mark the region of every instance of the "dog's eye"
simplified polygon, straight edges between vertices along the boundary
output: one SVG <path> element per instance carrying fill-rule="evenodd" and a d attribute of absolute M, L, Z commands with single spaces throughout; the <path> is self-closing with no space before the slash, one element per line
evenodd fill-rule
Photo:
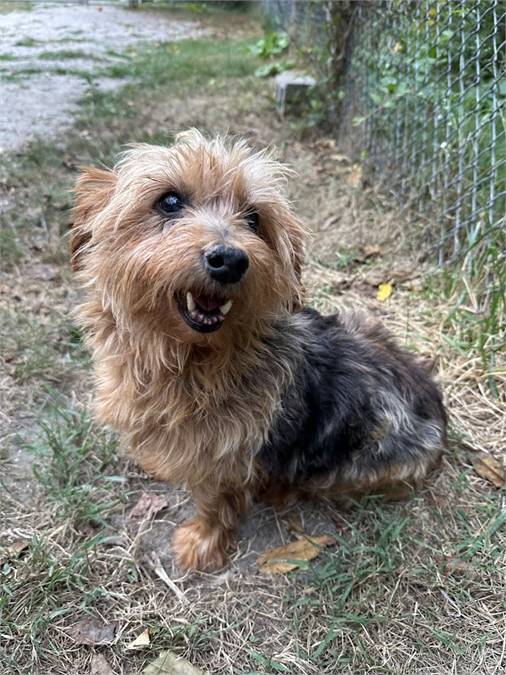
<path fill-rule="evenodd" d="M 173 214 L 179 212 L 184 206 L 184 202 L 182 197 L 177 192 L 171 191 L 164 195 L 158 200 L 157 205 L 162 212 L 166 214 Z"/>
<path fill-rule="evenodd" d="M 245 219 L 248 225 L 252 231 L 256 233 L 259 228 L 260 221 L 258 212 L 254 210 L 249 210 L 245 215 Z"/>

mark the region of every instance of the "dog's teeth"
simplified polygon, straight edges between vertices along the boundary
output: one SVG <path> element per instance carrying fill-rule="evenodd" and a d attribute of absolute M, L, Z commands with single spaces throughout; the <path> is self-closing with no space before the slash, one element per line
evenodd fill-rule
<path fill-rule="evenodd" d="M 228 300 L 224 305 L 220 306 L 220 310 L 221 312 L 224 316 L 227 315 L 230 310 L 232 306 L 233 301 L 232 300 Z"/>
<path fill-rule="evenodd" d="M 192 292 L 187 292 L 186 297 L 188 311 L 193 312 L 196 308 L 196 304 L 191 293 Z"/>

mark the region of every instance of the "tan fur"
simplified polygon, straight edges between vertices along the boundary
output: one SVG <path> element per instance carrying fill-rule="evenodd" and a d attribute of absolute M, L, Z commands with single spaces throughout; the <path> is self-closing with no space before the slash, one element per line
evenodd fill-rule
<path fill-rule="evenodd" d="M 242 141 L 207 140 L 194 129 L 179 136 L 172 148 L 139 145 L 126 152 L 113 171 L 87 169 L 77 182 L 71 248 L 84 296 L 78 315 L 94 358 L 97 394 L 95 404 L 98 418 L 120 432 L 132 456 L 150 475 L 189 487 L 194 496 L 197 516 L 178 528 L 172 544 L 180 565 L 186 570 L 222 566 L 241 515 L 262 490 L 272 500 L 291 499 L 296 492 L 269 485 L 256 459 L 280 406 L 281 396 L 293 377 L 288 355 L 278 348 L 275 357 L 268 343 L 274 320 L 291 314 L 302 302 L 300 275 L 305 234 L 280 190 L 286 171 L 265 152 L 255 153 Z M 202 267 L 202 253 L 219 242 L 239 247 L 248 254 L 250 267 L 242 282 L 227 291 L 234 304 L 218 332 L 204 334 L 192 330 L 182 319 L 175 299 L 193 289 L 206 294 L 212 284 Z M 167 222 L 155 208 L 159 198 L 171 190 L 188 197 L 184 213 Z M 425 472 L 425 467 L 414 467 L 410 477 L 403 466 L 397 476 L 349 476 L 351 484 L 368 490 L 387 481 L 398 483 Z M 306 493 L 339 490 L 334 473 L 308 484 Z M 254 233 L 247 226 L 244 215 L 252 207 L 260 214 L 260 232 Z"/>
<path fill-rule="evenodd" d="M 91 167 L 83 167 L 83 172 L 77 181 L 75 188 L 76 202 L 73 214 L 74 218 L 70 239 L 70 252 L 74 271 L 79 268 L 80 253 L 90 239 L 90 233 L 86 224 L 93 216 L 98 214 L 105 206 L 113 190 L 116 180 L 116 175 L 112 172 Z"/>
<path fill-rule="evenodd" d="M 97 388 L 96 408 L 99 419 L 123 433 L 136 460 L 151 475 L 190 487 L 196 496 L 197 519 L 178 531 L 174 546 L 183 567 L 202 567 L 223 562 L 228 531 L 235 529 L 238 509 L 229 508 L 227 495 L 248 494 L 248 486 L 259 479 L 252 458 L 263 442 L 289 374 L 283 363 L 272 363 L 260 340 L 268 335 L 271 318 L 296 307 L 301 301 L 300 267 L 303 254 L 304 231 L 279 191 L 285 170 L 265 153 L 253 153 L 243 142 L 207 141 L 195 130 L 180 135 L 172 148 L 138 146 L 127 152 L 112 173 L 88 169 L 77 183 L 72 250 L 79 260 L 79 277 L 87 295 L 78 312 L 94 357 Z M 223 328 L 212 334 L 197 334 L 183 322 L 175 305 L 175 294 L 197 287 L 205 290 L 207 282 L 199 264 L 202 249 L 225 239 L 247 251 L 254 274 L 247 274 Z M 192 208 L 166 231 L 153 207 L 157 199 L 172 188 L 191 196 Z M 261 237 L 249 231 L 241 220 L 241 212 L 254 204 L 262 222 Z M 245 377 L 256 382 L 245 399 L 242 381 Z"/>

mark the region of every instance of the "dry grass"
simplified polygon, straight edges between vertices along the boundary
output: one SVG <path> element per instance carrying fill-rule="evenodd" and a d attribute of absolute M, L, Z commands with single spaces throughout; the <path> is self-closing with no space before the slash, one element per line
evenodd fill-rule
<path fill-rule="evenodd" d="M 452 300 L 441 296 L 437 278 L 414 251 L 423 249 L 424 234 L 413 234 L 389 200 L 358 179 L 329 139 L 301 139 L 300 130 L 279 123 L 273 112 L 270 84 L 251 77 L 254 63 L 241 41 L 201 40 L 172 52 L 170 102 L 166 87 L 167 50 L 162 44 L 146 63 L 132 62 L 133 71 L 146 70 L 144 90 L 136 84 L 117 94 L 95 95 L 83 104 L 81 120 L 57 151 L 35 143 L 24 156 L 11 158 L 3 168 L 0 185 L 9 203 L 4 224 L 17 248 L 0 275 L 0 305 L 4 358 L 0 379 L 0 403 L 4 449 L 0 457 L 2 513 L 0 543 L 27 542 L 20 554 L 0 555 L 1 673 L 87 674 L 93 653 L 102 652 L 116 673 L 137 673 L 163 649 L 171 649 L 215 673 L 403 673 L 502 673 L 506 662 L 505 586 L 506 550 L 504 495 L 473 473 L 472 462 L 477 450 L 504 453 L 504 402 L 491 395 L 479 355 L 471 352 L 447 320 Z M 246 135 L 256 144 L 275 143 L 299 175 L 289 186 L 294 200 L 315 234 L 305 273 L 310 303 L 327 312 L 352 304 L 379 314 L 409 347 L 436 357 L 452 420 L 452 442 L 441 470 L 423 491 L 408 503 L 386 504 L 371 498 L 346 509 L 330 504 L 301 504 L 294 510 L 309 534 L 332 533 L 338 544 L 304 570 L 273 579 L 257 574 L 256 554 L 293 538 L 286 520 L 260 505 L 244 525 L 235 559 L 221 575 L 178 575 L 167 546 L 170 533 L 192 508 L 185 493 L 149 480 L 117 455 L 115 438 L 89 421 L 89 366 L 69 317 L 75 296 L 58 233 L 65 230 L 70 187 L 80 163 L 109 161 L 122 143 L 132 140 L 169 141 L 172 132 L 191 125 Z M 85 615 L 118 625 L 112 644 L 99 647 L 78 645 L 68 630 Z M 166 496 L 169 505 L 150 521 L 128 517 L 143 490 Z M 151 647 L 137 652 L 125 648 L 146 627 L 150 629 Z M 393 296 L 384 304 L 375 299 L 378 282 L 394 280 Z M 154 551 L 173 583 L 168 587 L 154 571 Z M 497 365 L 496 382 L 503 387 L 505 363 Z M 364 246 L 376 245 L 376 254 L 366 256 Z"/>

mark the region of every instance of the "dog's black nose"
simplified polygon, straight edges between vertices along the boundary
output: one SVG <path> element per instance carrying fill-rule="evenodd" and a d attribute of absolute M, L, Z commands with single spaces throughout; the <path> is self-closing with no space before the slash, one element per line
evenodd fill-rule
<path fill-rule="evenodd" d="M 234 247 L 227 247 L 223 245 L 217 245 L 204 253 L 204 261 L 206 269 L 211 278 L 221 283 L 236 283 L 243 277 L 249 265 L 249 260 L 247 255 L 242 249 Z"/>

